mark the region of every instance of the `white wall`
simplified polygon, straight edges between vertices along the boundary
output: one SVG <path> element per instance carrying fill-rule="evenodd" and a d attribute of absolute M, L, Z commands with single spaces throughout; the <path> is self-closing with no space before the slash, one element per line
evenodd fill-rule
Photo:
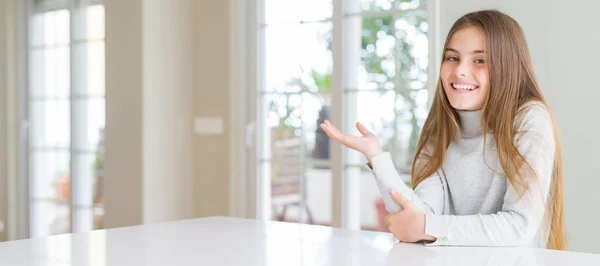
<path fill-rule="evenodd" d="M 143 131 L 144 217 L 144 223 L 167 221 L 192 217 L 193 209 L 193 170 L 192 105 L 193 73 L 194 69 L 193 58 L 194 47 L 193 24 L 193 0 L 166 1 L 162 0 L 145 0 L 143 6 L 143 59 L 144 63 L 143 118 Z"/>
<path fill-rule="evenodd" d="M 230 45 L 233 37 L 230 33 L 230 1 L 205 1 L 183 0 L 174 1 L 152 0 L 105 0 L 106 12 L 106 75 L 107 117 L 105 202 L 106 208 L 105 227 L 114 227 L 197 217 L 220 215 L 230 215 L 230 162 L 234 156 L 230 156 L 230 101 L 229 94 L 231 75 Z M 193 134 L 193 117 L 214 116 L 223 118 L 224 134 L 207 137 Z"/>
<path fill-rule="evenodd" d="M 440 0 L 440 6 L 442 34 L 440 41 L 444 41 L 445 36 L 454 21 L 462 15 L 471 11 L 487 8 L 496 8 L 514 17 L 523 27 L 528 40 L 536 73 L 549 104 L 557 120 L 562 142 L 565 172 L 565 207 L 566 227 L 569 250 L 600 253 L 598 242 L 600 235 L 600 209 L 597 205 L 600 201 L 600 169 L 598 165 L 600 143 L 598 139 L 600 106 L 597 102 L 600 98 L 600 87 L 597 80 L 600 60 L 600 34 L 597 29 L 600 21 L 597 11 L 600 7 L 600 2 L 595 1 L 531 0 L 527 1 L 513 0 L 496 1 L 490 0 Z"/>
<path fill-rule="evenodd" d="M 106 95 L 107 125 L 105 175 L 105 224 L 107 228 L 192 218 L 194 212 L 193 179 L 192 99 L 194 82 L 193 0 L 166 1 L 158 0 L 106 0 Z"/>
<path fill-rule="evenodd" d="M 7 17 L 9 10 L 7 10 L 7 2 L 3 0 L 0 0 L 0 36 L 2 36 L 2 41 L 0 41 L 0 88 L 4 88 L 7 87 L 7 61 L 7 48 L 8 40 L 6 39 L 8 27 L 7 23 L 9 19 Z M 0 164 L 0 188 L 0 221 L 7 220 L 7 204 L 8 198 L 5 192 L 4 193 L 7 181 L 3 158 L 6 154 L 5 145 L 6 147 L 6 138 L 0 138 Z M 4 133 L 6 128 L 5 117 L 6 108 L 0 109 L 0 136 L 5 135 Z M 2 89 L 0 92 L 0 106 L 5 106 L 6 102 L 6 90 Z M 2 232 L 0 232 L 0 241 L 6 240 L 6 235 Z"/>
<path fill-rule="evenodd" d="M 23 182 L 19 177 L 19 166 L 18 155 L 19 141 L 18 104 L 18 82 L 20 72 L 16 54 L 19 48 L 19 43 L 17 31 L 18 13 L 18 0 L 0 0 L 0 150 L 0 200 L 0 218 L 4 223 L 4 229 L 0 234 L 0 241 L 16 239 L 27 230 L 26 224 L 22 222 L 22 212 L 17 208 L 22 204 L 20 195 Z"/>
<path fill-rule="evenodd" d="M 232 132 L 230 112 L 230 97 L 237 96 L 229 93 L 232 76 L 231 68 L 238 67 L 231 64 L 230 57 L 230 41 L 232 37 L 229 33 L 231 27 L 230 13 L 230 1 L 195 1 L 195 68 L 194 111 L 194 117 L 219 117 L 223 119 L 224 133 L 219 135 L 198 135 L 194 136 L 195 207 L 195 216 L 199 217 L 215 215 L 229 215 L 230 201 L 230 173 L 233 167 L 239 167 L 231 164 L 230 149 L 230 137 Z M 240 116 L 245 114 L 241 112 L 233 116 Z"/>
<path fill-rule="evenodd" d="M 547 41 L 553 44 L 546 63 L 556 69 L 547 79 L 550 92 L 548 98 L 552 103 L 562 137 L 563 153 L 565 164 L 565 211 L 570 247 L 574 250 L 600 253 L 600 226 L 600 173 L 599 162 L 600 142 L 599 137 L 600 125 L 598 116 L 600 112 L 600 86 L 598 80 L 598 74 L 600 58 L 600 33 L 598 29 L 600 18 L 597 13 L 600 8 L 600 1 L 563 1 L 553 0 L 557 4 L 554 10 L 554 18 L 562 23 L 554 29 L 545 29 L 552 32 L 552 38 Z"/>
<path fill-rule="evenodd" d="M 106 213 L 104 223 L 107 228 L 142 224 L 143 220 L 143 178 L 142 169 L 143 163 L 142 126 L 143 102 L 142 95 L 143 91 L 142 0 L 121 1 L 117 0 L 105 0 L 106 28 L 106 138 L 105 142 L 106 146 L 104 193 Z"/>

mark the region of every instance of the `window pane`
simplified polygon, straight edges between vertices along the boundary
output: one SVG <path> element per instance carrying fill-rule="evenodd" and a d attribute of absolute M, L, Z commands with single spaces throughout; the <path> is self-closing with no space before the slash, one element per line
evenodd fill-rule
<path fill-rule="evenodd" d="M 87 96 L 104 96 L 105 88 L 105 46 L 104 42 L 89 42 L 75 45 L 75 52 L 77 56 L 77 72 L 78 74 L 75 78 L 76 82 L 75 91 L 78 96 L 84 95 Z"/>
<path fill-rule="evenodd" d="M 404 10 L 408 10 L 420 8 L 426 8 L 426 6 L 427 0 L 395 0 L 395 6 L 397 9 Z"/>
<path fill-rule="evenodd" d="M 32 124 L 31 122 L 31 144 L 34 148 L 45 147 L 57 147 L 68 148 L 70 145 L 70 103 L 68 99 L 63 100 L 39 101 L 31 101 L 30 103 Z"/>
<path fill-rule="evenodd" d="M 43 71 L 44 75 L 44 83 L 41 88 L 40 95 L 49 96 L 58 96 L 58 91 L 60 90 L 58 87 L 58 75 L 59 71 L 58 66 L 58 54 L 57 49 L 53 48 L 51 49 L 44 49 Z M 64 88 L 60 91 L 65 92 Z M 60 72 L 64 73 L 64 71 L 60 71 Z M 37 96 L 36 94 L 31 96 Z"/>
<path fill-rule="evenodd" d="M 69 232 L 72 221 L 74 231 L 79 232 L 103 227 L 100 218 L 103 213 L 100 175 L 102 175 L 103 139 L 105 120 L 105 81 L 104 8 L 101 4 L 78 9 L 77 21 L 72 21 L 68 9 L 34 14 L 31 23 L 32 27 L 30 53 L 30 70 L 29 105 L 31 126 L 30 159 L 31 231 L 33 236 L 41 236 Z M 77 28 L 77 33 L 71 33 L 71 22 L 84 27 Z M 72 136 L 76 142 L 74 152 L 70 149 Z M 71 66 L 71 52 L 74 56 L 74 65 Z M 73 212 L 73 220 L 69 222 L 71 208 Z M 71 44 L 71 36 L 78 38 Z M 68 206 L 71 197 L 73 206 Z M 72 74 L 75 80 L 71 85 Z M 72 165 L 75 171 L 70 173 Z"/>
<path fill-rule="evenodd" d="M 425 90 L 427 82 L 428 50 L 426 13 L 418 10 L 396 18 L 390 16 L 362 18 L 361 29 L 349 28 L 349 35 L 353 37 L 352 32 L 361 31 L 361 41 L 351 40 L 347 49 L 352 52 L 347 56 L 346 65 L 349 69 L 349 77 L 358 76 L 357 80 L 349 79 L 347 91 L 383 89 L 396 91 L 396 93 L 382 94 L 382 99 L 373 100 L 374 94 L 363 94 L 359 96 L 348 95 L 348 99 L 358 98 L 357 105 L 358 111 L 345 110 L 344 114 L 348 119 L 353 120 L 352 114 L 356 115 L 357 120 L 377 118 L 381 119 L 379 125 L 371 125 L 376 133 L 381 127 L 386 127 L 380 138 L 384 148 L 398 157 L 397 167 L 404 168 L 410 165 L 420 126 L 412 126 L 424 121 L 427 111 L 427 91 Z M 348 18 L 347 22 L 352 25 L 358 25 L 355 18 Z M 362 55 L 360 61 L 351 58 L 358 54 Z M 346 105 L 352 108 L 355 102 L 351 101 Z M 365 110 L 359 106 L 367 101 Z M 386 108 L 384 110 L 373 112 L 376 108 Z M 361 62 L 359 65 L 351 62 Z M 355 64 L 359 70 L 354 70 Z M 351 86 L 357 84 L 356 88 Z M 360 43 L 360 49 L 357 48 Z"/>
<path fill-rule="evenodd" d="M 389 92 L 383 94 L 375 92 L 361 92 L 358 97 L 357 112 L 359 121 L 369 121 L 368 117 L 375 117 L 374 122 L 366 122 L 367 127 L 377 135 L 385 151 L 390 152 L 396 167 L 403 180 L 410 181 L 410 169 L 420 131 L 427 114 L 428 91 L 424 89 L 419 91 Z M 373 179 L 373 173 L 360 164 L 347 172 L 358 176 L 360 185 L 351 193 L 359 193 L 354 195 L 360 198 L 360 209 L 361 229 L 368 230 L 387 231 L 382 219 L 388 214 L 382 201 L 380 193 Z M 361 160 L 365 160 L 364 156 L 360 155 Z M 377 105 L 376 110 L 370 110 Z"/>
<path fill-rule="evenodd" d="M 31 154 L 30 160 L 31 190 L 30 198 L 41 200 L 50 200 L 67 201 L 70 196 L 70 159 L 68 150 L 56 151 L 58 150 L 34 150 Z"/>
<path fill-rule="evenodd" d="M 332 0 L 265 0 L 265 20 L 266 24 L 284 23 L 306 21 L 317 21 L 332 18 L 333 9 Z"/>
<path fill-rule="evenodd" d="M 328 164 L 321 164 L 317 167 L 306 162 L 284 162 L 274 161 L 271 163 L 271 190 L 272 220 L 306 223 L 324 225 L 331 225 L 331 171 Z M 275 143 L 276 149 L 274 153 L 275 158 L 280 158 L 286 156 L 291 159 L 297 154 L 294 151 L 297 143 L 291 142 L 279 141 Z"/>
<path fill-rule="evenodd" d="M 375 12 L 379 11 L 400 10 L 410 10 L 424 7 L 426 3 L 426 0 L 362 0 L 358 1 L 356 0 L 354 1 L 348 1 L 349 6 L 346 8 L 349 13 L 357 13 L 361 11 L 366 11 Z"/>
<path fill-rule="evenodd" d="M 73 228 L 74 232 L 82 232 L 102 228 L 101 220 L 103 215 L 102 182 L 103 170 L 103 152 L 97 153 L 76 153 L 75 160 L 75 164 L 76 174 L 73 175 L 76 180 L 74 182 L 73 205 L 74 205 Z"/>
<path fill-rule="evenodd" d="M 46 63 L 46 51 L 43 49 L 33 49 L 30 54 L 30 71 L 29 94 L 33 97 L 45 95 L 44 91 L 46 87 L 47 82 L 46 77 L 47 74 L 45 70 Z"/>
<path fill-rule="evenodd" d="M 354 110 L 355 117 L 348 117 L 349 129 L 348 133 L 359 136 L 359 133 L 355 127 L 355 122 L 359 122 L 366 126 L 372 132 L 377 136 L 384 150 L 389 151 L 393 149 L 392 145 L 394 134 L 394 122 L 395 116 L 394 107 L 396 104 L 395 91 L 378 92 L 374 91 L 361 91 L 359 92 L 346 92 L 346 98 L 348 103 Z M 361 154 L 360 158 L 365 160 Z"/>
<path fill-rule="evenodd" d="M 47 45 L 54 45 L 58 44 L 58 36 L 57 31 L 58 31 L 57 27 L 58 27 L 56 16 L 56 12 L 47 12 L 42 15 L 44 16 L 43 23 L 43 29 L 44 35 L 43 33 L 44 38 L 42 42 L 42 44 Z"/>
<path fill-rule="evenodd" d="M 425 88 L 427 82 L 428 52 L 428 45 L 427 32 L 428 28 L 426 11 L 422 10 L 416 10 L 405 15 L 395 20 L 394 28 L 396 29 L 395 34 L 399 41 L 396 50 L 396 65 L 397 67 L 396 72 L 398 76 L 396 82 L 398 89 L 420 89 Z"/>
<path fill-rule="evenodd" d="M 86 14 L 87 18 L 86 23 L 87 21 L 87 38 L 93 40 L 104 39 L 105 31 L 105 19 L 104 6 L 100 5 L 94 5 L 96 6 L 91 6 L 87 8 Z"/>
<path fill-rule="evenodd" d="M 396 97 L 396 93 L 393 91 L 354 91 L 345 93 L 345 102 L 349 108 L 344 111 L 348 124 L 344 130 L 348 134 L 359 136 L 361 135 L 355 127 L 355 122 L 360 122 L 367 127 L 367 129 L 377 136 L 384 150 L 393 154 L 395 130 L 394 129 L 396 114 L 395 115 Z M 360 228 L 364 230 L 380 230 L 379 213 L 377 206 L 377 202 L 381 197 L 376 185 L 373 174 L 365 167 L 367 160 L 364 155 L 350 149 L 346 149 L 345 165 L 344 170 L 344 177 L 347 182 L 346 188 L 351 195 L 349 201 L 346 211 L 355 214 L 351 216 L 359 219 Z"/>
<path fill-rule="evenodd" d="M 104 217 L 104 203 L 103 194 L 104 172 L 104 132 L 103 130 L 100 136 L 100 144 L 98 150 L 99 150 L 94 160 L 93 169 L 94 178 L 93 197 L 94 206 L 93 211 L 93 224 L 94 230 L 99 229 L 104 229 L 103 219 Z"/>
<path fill-rule="evenodd" d="M 59 10 L 57 11 L 46 12 L 38 15 L 34 21 L 33 26 L 40 26 L 41 28 L 34 29 L 34 33 L 38 34 L 43 37 L 42 41 L 35 36 L 32 39 L 34 44 L 40 44 L 48 46 L 59 45 L 67 45 L 70 41 L 70 22 L 69 24 L 70 14 L 68 10 Z"/>
<path fill-rule="evenodd" d="M 329 87 L 330 75 L 332 67 L 332 57 L 330 49 L 330 42 L 332 23 L 312 23 L 301 25 L 292 25 L 270 26 L 265 28 L 265 87 L 263 90 L 272 91 L 285 91 L 289 92 L 308 91 L 315 91 L 317 87 L 322 86 Z M 324 79 L 312 79 L 317 75 L 321 75 Z M 315 84 L 314 81 L 326 83 L 328 85 Z"/>
<path fill-rule="evenodd" d="M 281 140 L 299 137 L 302 137 L 304 142 L 310 145 L 314 144 L 321 133 L 317 123 L 329 118 L 330 102 L 329 96 L 323 96 L 319 93 L 283 94 L 274 94 L 265 95 L 263 102 L 267 107 L 266 122 L 266 126 L 270 128 L 271 136 L 272 140 Z"/>
<path fill-rule="evenodd" d="M 57 44 L 66 44 L 70 43 L 70 12 L 67 10 L 60 10 L 53 13 L 55 13 L 56 41 Z"/>
<path fill-rule="evenodd" d="M 43 45 L 45 41 L 45 32 L 44 23 L 47 22 L 46 18 L 48 13 L 40 13 L 32 15 L 31 25 L 32 31 L 30 35 L 30 39 L 31 45 L 35 47 L 39 47 Z"/>
<path fill-rule="evenodd" d="M 428 47 L 427 32 L 428 28 L 426 11 L 416 10 L 398 17 L 388 16 L 371 16 L 363 18 L 355 17 L 350 17 L 345 20 L 348 27 L 348 40 L 345 44 L 347 53 L 346 60 L 349 68 L 348 77 L 358 77 L 347 82 L 348 89 L 371 90 L 382 89 L 386 90 L 395 89 L 420 89 L 425 88 L 427 81 Z M 352 64 L 353 59 L 360 56 L 360 64 Z"/>
<path fill-rule="evenodd" d="M 72 200 L 75 207 L 82 208 L 91 208 L 94 200 L 94 193 L 93 189 L 96 178 L 96 171 L 97 165 L 96 161 L 97 157 L 95 153 L 76 153 L 74 158 L 75 170 L 75 174 L 73 175 L 74 181 L 74 191 Z"/>
<path fill-rule="evenodd" d="M 331 225 L 331 173 L 329 159 L 329 140 L 326 134 L 317 126 L 325 119 L 329 119 L 329 96 L 325 96 L 318 92 L 320 88 L 316 88 L 317 93 L 306 93 L 286 95 L 278 94 L 272 94 L 264 96 L 264 102 L 268 107 L 267 127 L 265 131 L 269 132 L 271 141 L 270 151 L 263 167 L 269 167 L 271 188 L 272 219 L 327 225 Z M 313 80 L 306 83 L 319 83 Z"/>
<path fill-rule="evenodd" d="M 75 99 L 76 109 L 74 114 L 76 123 L 74 126 L 76 126 L 77 142 L 75 147 L 77 150 L 94 151 L 98 150 L 101 138 L 101 134 L 103 134 L 105 125 L 105 98 L 90 98 L 88 99 Z"/>
<path fill-rule="evenodd" d="M 62 97 L 67 96 L 70 88 L 70 79 L 69 24 L 69 12 L 64 10 L 36 14 L 33 18 L 32 26 L 33 28 L 32 37 L 31 70 L 30 78 L 31 82 L 30 96 L 47 96 Z"/>
<path fill-rule="evenodd" d="M 33 50 L 31 54 L 31 71 L 30 78 L 31 82 L 30 97 L 66 97 L 69 95 L 70 85 L 70 54 L 68 46 L 56 46 L 51 48 L 37 49 Z"/>
<path fill-rule="evenodd" d="M 47 53 L 55 53 L 55 57 L 54 66 L 46 65 L 55 69 L 56 80 L 55 91 L 56 91 L 55 95 L 60 97 L 69 95 L 70 85 L 70 50 L 68 46 L 62 46 L 55 49 L 51 49 L 47 50 Z M 52 92 L 52 84 L 48 84 L 49 88 L 48 92 Z M 52 74 L 53 71 L 48 71 L 45 73 Z M 48 60 L 47 64 L 51 64 L 50 60 Z"/>
<path fill-rule="evenodd" d="M 396 120 L 394 124 L 396 125 L 396 131 L 394 139 L 394 160 L 396 167 L 402 169 L 406 172 L 410 169 L 416 148 L 421 128 L 426 118 L 428 111 L 427 107 L 428 93 L 427 89 L 423 89 L 418 91 L 405 91 L 397 94 L 396 105 Z"/>
<path fill-rule="evenodd" d="M 36 200 L 31 203 L 30 218 L 32 222 L 31 231 L 30 233 L 32 238 L 42 237 L 46 236 L 69 233 L 69 229 L 70 225 L 69 221 L 70 211 L 68 204 L 58 204 L 48 201 L 38 201 Z"/>
<path fill-rule="evenodd" d="M 390 16 L 380 16 L 376 17 L 371 17 L 363 18 L 362 21 L 360 52 L 361 63 L 358 72 L 358 89 L 394 89 L 394 78 L 396 75 L 396 65 L 394 53 L 396 48 L 397 42 L 393 34 L 393 18 Z"/>
<path fill-rule="evenodd" d="M 73 233 L 84 232 L 94 230 L 93 221 L 93 211 L 92 207 L 81 207 L 75 206 L 73 210 Z"/>
<path fill-rule="evenodd" d="M 75 89 L 76 95 L 95 96 L 104 96 L 105 88 L 105 45 L 103 40 L 104 36 L 104 10 L 102 6 L 92 6 L 87 9 L 87 27 L 86 34 L 88 39 L 79 42 L 74 46 L 76 57 L 76 66 L 77 74 L 75 77 Z"/>
<path fill-rule="evenodd" d="M 343 37 L 341 54 L 342 62 L 343 106 L 342 115 L 346 123 L 342 129 L 346 133 L 359 135 L 354 125 L 358 120 L 377 135 L 385 150 L 390 152 L 400 173 L 407 179 L 419 132 L 427 114 L 428 84 L 427 70 L 428 66 L 427 14 L 424 0 L 357 0 L 344 2 Z M 331 191 L 331 179 L 317 176 L 330 176 L 331 172 L 320 173 L 319 169 L 329 171 L 328 139 L 321 137 L 316 126 L 322 115 L 328 113 L 331 94 L 327 87 L 315 84 L 329 84 L 332 75 L 331 44 L 333 26 L 329 23 L 288 23 L 292 21 L 307 20 L 308 16 L 295 17 L 287 13 L 303 14 L 300 7 L 296 7 L 289 1 L 266 0 L 267 27 L 262 28 L 265 37 L 263 51 L 265 51 L 261 109 L 266 128 L 261 135 L 266 146 L 260 148 L 262 179 L 271 180 L 272 192 L 278 182 L 298 176 L 307 182 L 289 183 L 301 187 L 306 186 L 306 199 L 307 205 L 319 222 L 319 213 L 326 213 L 328 221 L 331 209 L 317 202 L 330 203 L 331 195 L 325 195 L 321 188 Z M 373 230 L 385 230 L 381 220 L 387 215 L 371 173 L 364 166 L 366 159 L 363 155 L 349 149 L 344 149 L 344 194 L 350 193 L 352 197 L 344 199 L 344 213 L 353 221 L 348 221 L 347 226 Z M 327 8 L 315 6 L 312 14 L 319 14 Z M 324 161 L 323 168 L 312 166 Z M 336 126 L 341 127 L 340 121 L 332 121 Z M 356 216 L 361 220 L 357 225 Z M 274 15 L 282 15 L 277 20 Z"/>
<path fill-rule="evenodd" d="M 360 9 L 363 11 L 378 11 L 391 10 L 394 6 L 393 2 L 395 1 L 393 0 L 360 0 Z M 357 10 L 353 10 L 351 11 L 355 11 Z"/>

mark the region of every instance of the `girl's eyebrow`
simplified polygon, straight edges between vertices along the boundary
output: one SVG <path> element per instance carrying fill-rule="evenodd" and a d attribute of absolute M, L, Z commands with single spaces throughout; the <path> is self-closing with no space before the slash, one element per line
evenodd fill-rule
<path fill-rule="evenodd" d="M 471 53 L 472 54 L 487 54 L 487 51 L 483 50 L 476 50 Z M 446 48 L 446 52 L 450 51 L 453 52 L 460 54 L 456 49 L 450 48 Z"/>

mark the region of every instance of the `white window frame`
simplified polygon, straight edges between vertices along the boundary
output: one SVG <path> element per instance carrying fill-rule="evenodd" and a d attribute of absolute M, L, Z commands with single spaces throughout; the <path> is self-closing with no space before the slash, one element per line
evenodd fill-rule
<path fill-rule="evenodd" d="M 269 201 L 268 184 L 262 184 L 259 180 L 259 164 L 258 149 L 262 144 L 257 136 L 264 134 L 260 120 L 259 91 L 263 84 L 264 74 L 260 72 L 264 67 L 262 56 L 264 52 L 264 36 L 260 36 L 259 25 L 265 24 L 261 20 L 264 15 L 259 7 L 264 5 L 264 0 L 253 0 L 248 2 L 240 0 L 235 1 L 238 6 L 231 14 L 245 14 L 239 20 L 246 23 L 232 23 L 242 34 L 237 43 L 237 48 L 233 52 L 238 61 L 234 65 L 246 67 L 233 74 L 233 79 L 239 82 L 232 87 L 233 95 L 243 95 L 232 100 L 236 107 L 229 111 L 240 113 L 239 107 L 246 111 L 246 117 L 238 116 L 234 120 L 237 125 L 238 133 L 230 136 L 232 145 L 246 143 L 246 145 L 238 145 L 235 162 L 248 162 L 242 170 L 232 171 L 230 192 L 237 192 L 232 194 L 230 209 L 234 215 L 265 220 L 270 220 L 270 213 L 260 213 L 260 209 L 268 209 Z M 357 180 L 347 178 L 350 182 L 343 182 L 344 153 L 341 145 L 331 142 L 330 157 L 332 176 L 331 207 L 332 205 L 331 226 L 353 229 L 360 229 L 359 210 L 352 210 L 349 206 L 356 203 L 360 200 L 357 196 L 351 197 L 350 191 L 355 190 L 358 185 Z M 343 94 L 345 70 L 340 67 L 345 65 L 341 56 L 344 52 L 342 41 L 345 35 L 343 27 L 344 13 L 344 0 L 333 0 L 334 7 L 333 22 L 333 40 L 332 49 L 334 64 L 332 79 L 332 107 L 331 114 L 332 120 L 341 121 L 344 129 L 348 128 L 348 122 L 342 120 L 342 101 L 346 101 Z M 441 35 L 439 21 L 440 0 L 426 0 L 429 14 L 428 19 L 429 64 L 428 71 L 429 80 L 427 86 L 429 93 L 429 106 L 433 97 L 438 76 L 441 57 Z M 242 12 L 247 9 L 251 12 Z"/>

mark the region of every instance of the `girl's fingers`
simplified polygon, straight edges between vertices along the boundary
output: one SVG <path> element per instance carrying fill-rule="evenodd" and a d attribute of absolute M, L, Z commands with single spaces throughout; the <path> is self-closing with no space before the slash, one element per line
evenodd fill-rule
<path fill-rule="evenodd" d="M 345 146 L 356 150 L 356 145 L 361 141 L 362 137 L 353 136 L 351 135 L 347 135 L 343 133 L 336 127 L 327 120 L 325 120 L 321 125 L 321 127 L 331 139 L 335 140 L 339 142 Z M 363 135 L 367 135 L 371 133 L 362 125 L 362 129 L 359 129 Z"/>
<path fill-rule="evenodd" d="M 330 132 L 336 133 L 339 135 L 344 135 L 339 129 L 332 124 L 331 123 L 329 120 L 325 120 L 323 124 L 328 128 Z M 371 134 L 371 132 L 362 124 L 358 122 L 357 121 L 356 126 L 360 133 L 364 136 Z"/>
<path fill-rule="evenodd" d="M 339 129 L 332 124 L 327 120 L 325 120 L 326 127 L 329 131 L 338 135 L 343 135 Z"/>
<path fill-rule="evenodd" d="M 321 128 L 325 131 L 328 136 L 333 139 L 338 141 L 343 144 L 346 145 L 347 137 L 345 134 L 343 134 L 334 126 L 330 124 L 329 125 L 325 124 L 321 124 Z"/>
<path fill-rule="evenodd" d="M 339 131 L 334 131 L 329 125 L 325 124 L 321 124 L 322 129 L 324 130 L 329 137 L 335 139 L 335 140 L 339 140 L 340 136 Z"/>
<path fill-rule="evenodd" d="M 358 122 L 357 122 L 356 126 L 359 132 L 364 136 L 366 136 L 370 134 L 370 131 L 367 130 L 365 126 Z"/>
<path fill-rule="evenodd" d="M 333 133 L 334 132 L 337 133 L 339 135 L 344 135 L 338 128 L 331 124 L 330 123 L 329 127 Z"/>

